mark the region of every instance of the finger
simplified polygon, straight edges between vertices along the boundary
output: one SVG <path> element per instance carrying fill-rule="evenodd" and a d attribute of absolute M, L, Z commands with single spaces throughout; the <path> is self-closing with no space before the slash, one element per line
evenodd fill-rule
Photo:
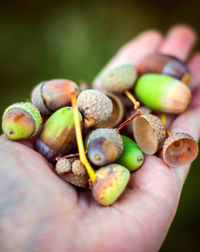
<path fill-rule="evenodd" d="M 191 76 L 190 87 L 191 89 L 195 89 L 200 83 L 200 53 L 197 53 L 193 55 L 188 64 L 188 66 L 190 70 Z"/>
<path fill-rule="evenodd" d="M 188 56 L 196 40 L 196 35 L 193 29 L 187 26 L 183 25 L 178 25 L 180 26 L 175 26 L 170 29 L 167 35 L 165 40 L 160 49 L 160 53 L 167 54 L 177 57 L 183 60 L 185 60 Z"/>
<path fill-rule="evenodd" d="M 137 65 L 141 59 L 148 55 L 152 53 L 157 52 L 163 40 L 162 34 L 157 31 L 151 30 L 152 31 L 148 31 L 141 34 L 137 37 L 129 42 L 120 49 L 116 55 L 106 66 L 103 70 L 106 69 L 111 68 L 119 64 L 127 63 L 131 63 L 132 64 Z M 100 73 L 93 82 L 93 87 L 97 89 L 100 89 L 101 84 L 99 80 L 99 77 L 102 72 L 100 72 Z"/>

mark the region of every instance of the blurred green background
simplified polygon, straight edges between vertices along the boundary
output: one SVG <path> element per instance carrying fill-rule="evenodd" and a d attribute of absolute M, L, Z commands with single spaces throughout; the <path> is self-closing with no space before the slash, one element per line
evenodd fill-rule
<path fill-rule="evenodd" d="M 145 0 L 123 1 L 91 1 L 75 1 L 71 2 L 65 1 L 40 1 L 36 0 L 24 1 L 11 1 L 7 0 L 0 3 L 0 106 L 0 112 L 2 113 L 5 107 L 15 102 L 24 100 L 30 96 L 30 92 L 34 85 L 40 81 L 55 78 L 66 78 L 78 81 L 83 80 L 90 83 L 95 76 L 109 59 L 113 56 L 119 47 L 139 33 L 147 29 L 155 28 L 165 33 L 170 26 L 179 23 L 186 23 L 194 27 L 200 36 L 200 24 L 199 15 L 200 3 L 196 3 L 192 0 L 188 1 L 163 1 L 157 2 Z M 200 155 L 193 164 L 189 175 L 185 184 L 177 214 L 166 239 L 160 251 L 200 251 L 199 239 L 200 235 L 199 229 L 200 221 L 199 181 L 200 175 Z M 200 50 L 200 42 L 198 42 L 195 49 Z"/>

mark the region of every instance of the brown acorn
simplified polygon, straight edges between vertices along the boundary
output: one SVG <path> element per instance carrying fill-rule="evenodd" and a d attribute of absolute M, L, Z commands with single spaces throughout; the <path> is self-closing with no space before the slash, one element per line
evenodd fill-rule
<path fill-rule="evenodd" d="M 132 125 L 133 127 L 133 132 L 135 140 L 139 146 L 145 154 L 149 154 L 151 155 L 155 153 L 159 150 L 160 150 L 167 135 L 166 136 L 166 131 L 164 126 L 159 118 L 154 115 L 150 114 L 145 114 L 135 118 Z"/>
<path fill-rule="evenodd" d="M 197 156 L 198 154 L 198 145 L 196 141 L 188 134 L 183 132 L 176 132 L 176 133 L 168 137 L 164 143 L 163 148 L 163 158 L 166 163 L 171 166 L 180 166 L 185 165 L 192 162 Z"/>
<path fill-rule="evenodd" d="M 55 170 L 58 175 L 66 181 L 78 187 L 87 188 L 89 187 L 89 181 L 88 183 L 89 177 L 86 170 L 84 165 L 81 163 L 79 159 L 69 158 L 68 160 L 67 156 L 65 157 L 59 158 L 56 164 Z"/>
<path fill-rule="evenodd" d="M 179 79 L 183 82 L 187 84 L 189 84 L 188 83 L 190 79 L 190 73 L 189 69 L 185 63 L 181 60 L 173 56 L 168 55 L 156 54 L 153 54 L 149 55 L 141 61 L 137 68 L 140 74 L 151 73 L 160 73 L 172 76 L 173 77 Z"/>
<path fill-rule="evenodd" d="M 92 127 L 97 125 L 107 120 L 110 118 L 113 108 L 113 106 L 111 100 L 103 93 L 99 91 L 90 89 L 89 89 L 82 91 L 79 95 L 77 99 L 77 103 L 79 111 L 83 114 L 84 120 L 84 126 L 87 127 Z"/>
<path fill-rule="evenodd" d="M 76 83 L 70 80 L 64 79 L 56 79 L 54 80 L 46 81 L 39 84 L 33 89 L 31 96 L 31 101 L 39 110 L 43 115 L 51 115 L 53 112 L 62 107 L 71 105 L 71 94 L 72 92 L 78 95 L 79 91 L 79 89 Z"/>
<path fill-rule="evenodd" d="M 61 108 L 52 114 L 45 123 L 40 135 L 36 142 L 36 150 L 42 154 L 48 161 L 53 162 L 55 161 L 55 157 L 59 155 L 66 154 L 70 153 L 76 146 L 76 140 L 74 124 L 74 118 L 73 111 L 71 107 L 63 107 L 65 108 Z M 79 114 L 79 120 L 82 121 L 82 117 L 80 113 Z"/>
<path fill-rule="evenodd" d="M 112 103 L 113 107 L 112 113 L 110 118 L 108 120 L 97 125 L 96 128 L 110 128 L 115 127 L 122 121 L 124 114 L 124 106 L 119 96 L 115 94 L 109 92 L 105 92 L 105 93 L 110 99 Z"/>

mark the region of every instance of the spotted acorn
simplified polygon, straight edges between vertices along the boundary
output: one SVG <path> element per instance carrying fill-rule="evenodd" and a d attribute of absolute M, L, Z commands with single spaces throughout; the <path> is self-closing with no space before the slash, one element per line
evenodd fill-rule
<path fill-rule="evenodd" d="M 58 175 L 66 181 L 78 187 L 86 188 L 89 187 L 89 181 L 88 183 L 89 178 L 86 170 L 84 165 L 81 163 L 79 159 L 71 158 L 68 159 L 67 156 L 65 157 L 59 158 L 56 164 L 55 170 Z"/>
<path fill-rule="evenodd" d="M 59 109 L 50 116 L 44 125 L 44 127 L 41 132 L 40 137 L 37 139 L 36 144 L 36 150 L 42 154 L 45 158 L 51 162 L 55 162 L 55 157 L 62 154 L 67 154 L 71 152 L 76 146 L 76 140 L 74 124 L 74 120 L 73 111 L 71 107 L 65 107 Z M 79 120 L 82 121 L 82 117 L 80 113 L 79 114 Z"/>
<path fill-rule="evenodd" d="M 132 88 L 134 84 L 137 77 L 137 73 L 135 67 L 131 64 L 123 64 L 111 69 L 109 69 L 102 74 L 101 77 L 101 81 L 103 89 L 109 92 L 112 92 L 121 93 Z"/>
<path fill-rule="evenodd" d="M 109 164 L 115 161 L 121 154 L 123 150 L 123 142 L 121 137 L 117 130 L 113 129 L 104 128 L 100 128 L 95 130 L 91 132 L 87 140 L 86 146 L 88 151 L 88 157 L 92 163 L 98 166 L 103 166 L 107 164 Z"/>
<path fill-rule="evenodd" d="M 107 166 L 103 167 L 96 171 L 96 180 L 97 181 L 92 184 L 92 192 L 93 196 L 98 203 L 104 206 L 108 206 L 113 204 L 119 197 L 123 192 L 127 185 L 130 178 L 130 174 L 129 170 L 122 166 L 118 164 L 112 164 Z"/>
<path fill-rule="evenodd" d="M 159 74 L 149 73 L 151 74 L 145 74 L 140 77 L 137 82 L 135 86 L 135 93 L 139 100 L 145 105 L 151 109 L 160 112 L 176 114 L 177 113 L 182 113 L 187 107 L 189 103 L 191 96 L 191 92 L 187 85 L 183 84 L 181 81 L 174 78 L 170 76 Z"/>
<path fill-rule="evenodd" d="M 168 137 L 164 143 L 163 148 L 163 158 L 166 163 L 171 166 L 182 166 L 192 162 L 197 156 L 198 154 L 198 145 L 196 141 L 188 134 L 183 132 L 176 132 L 176 133 Z"/>
<path fill-rule="evenodd" d="M 113 108 L 113 106 L 111 100 L 103 93 L 99 91 L 90 89 L 89 89 L 82 91 L 79 95 L 77 99 L 77 103 L 79 111 L 83 114 L 84 120 L 84 126 L 87 127 L 92 127 L 97 125 L 109 119 L 111 115 Z"/>
<path fill-rule="evenodd" d="M 130 172 L 134 171 L 139 168 L 140 168 L 144 161 L 144 157 L 143 153 L 136 143 L 131 139 L 125 136 L 121 135 L 123 142 L 123 151 L 119 158 L 116 162 L 122 165 L 128 169 L 129 169 Z"/>
<path fill-rule="evenodd" d="M 167 137 L 166 131 L 164 126 L 160 119 L 156 116 L 151 114 L 144 114 L 135 118 L 132 125 L 133 129 L 134 138 L 138 145 L 145 154 L 149 154 L 150 155 L 154 154 L 159 150 L 160 150 L 166 137 Z"/>
<path fill-rule="evenodd" d="M 9 139 L 14 140 L 20 140 L 28 138 L 34 136 L 39 130 L 42 123 L 42 118 L 39 111 L 38 110 L 34 105 L 29 102 L 20 102 L 12 105 L 8 107 L 5 111 L 3 115 L 2 122 L 2 128 L 4 133 L 6 134 Z"/>
<path fill-rule="evenodd" d="M 138 70 L 140 74 L 151 73 L 161 73 L 167 75 L 169 75 L 175 78 L 180 80 L 185 83 L 188 84 L 188 83 L 190 79 L 190 73 L 189 69 L 185 63 L 181 60 L 173 56 L 168 55 L 156 54 L 150 54 L 140 62 L 141 63 L 137 66 L 137 70 Z"/>
<path fill-rule="evenodd" d="M 62 107 L 71 105 L 71 94 L 72 92 L 78 95 L 79 91 L 79 89 L 76 83 L 70 80 L 64 79 L 53 79 L 55 80 L 51 80 L 43 82 L 37 85 L 33 90 L 31 96 L 31 100 L 34 105 L 38 108 L 43 115 L 51 115 L 53 112 Z"/>

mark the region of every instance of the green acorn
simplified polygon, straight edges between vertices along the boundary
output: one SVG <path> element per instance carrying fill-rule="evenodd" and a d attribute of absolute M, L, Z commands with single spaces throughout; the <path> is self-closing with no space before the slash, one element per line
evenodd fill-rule
<path fill-rule="evenodd" d="M 7 108 L 3 114 L 2 125 L 3 132 L 6 134 L 9 139 L 14 140 L 20 140 L 28 138 L 34 136 L 39 130 L 42 123 L 42 118 L 39 111 L 38 110 L 34 105 L 29 102 L 20 102 L 12 105 Z"/>
<path fill-rule="evenodd" d="M 151 73 L 161 73 L 167 75 L 169 75 L 175 78 L 180 80 L 186 84 L 188 84 L 188 83 L 190 79 L 190 73 L 189 69 L 185 63 L 181 60 L 175 57 L 170 55 L 156 54 L 150 54 L 140 62 L 141 63 L 137 66 L 137 70 L 138 70 L 140 74 Z"/>
<path fill-rule="evenodd" d="M 137 73 L 135 67 L 131 64 L 124 64 L 108 70 L 102 74 L 101 79 L 103 89 L 104 89 L 109 92 L 114 92 L 121 93 L 132 88 L 134 84 L 137 77 Z"/>
<path fill-rule="evenodd" d="M 123 151 L 120 157 L 116 162 L 127 168 L 131 172 L 137 169 L 142 165 L 144 160 L 144 156 L 141 150 L 135 142 L 131 139 L 125 136 L 121 135 L 123 142 Z"/>
<path fill-rule="evenodd" d="M 104 206 L 108 206 L 114 203 L 119 197 L 123 192 L 130 178 L 130 174 L 129 170 L 122 166 L 118 164 L 114 164 L 103 167 L 96 171 L 96 180 L 97 181 L 92 184 L 92 192 L 93 196 L 98 203 Z"/>
<path fill-rule="evenodd" d="M 36 142 L 36 148 L 38 152 L 39 152 L 51 162 L 55 162 L 55 157 L 61 154 L 69 154 L 76 146 L 76 139 L 74 125 L 74 120 L 73 111 L 71 107 L 63 107 L 65 108 L 61 108 L 55 112 L 48 118 L 40 135 Z M 82 123 L 82 117 L 80 113 L 79 114 L 79 118 Z"/>
<path fill-rule="evenodd" d="M 135 93 L 138 98 L 143 104 L 152 109 L 159 112 L 170 113 L 174 114 L 178 113 L 182 113 L 187 107 L 191 97 L 191 92 L 189 88 L 184 84 L 180 81 L 170 76 L 159 74 L 143 74 L 138 80 L 135 86 Z"/>

